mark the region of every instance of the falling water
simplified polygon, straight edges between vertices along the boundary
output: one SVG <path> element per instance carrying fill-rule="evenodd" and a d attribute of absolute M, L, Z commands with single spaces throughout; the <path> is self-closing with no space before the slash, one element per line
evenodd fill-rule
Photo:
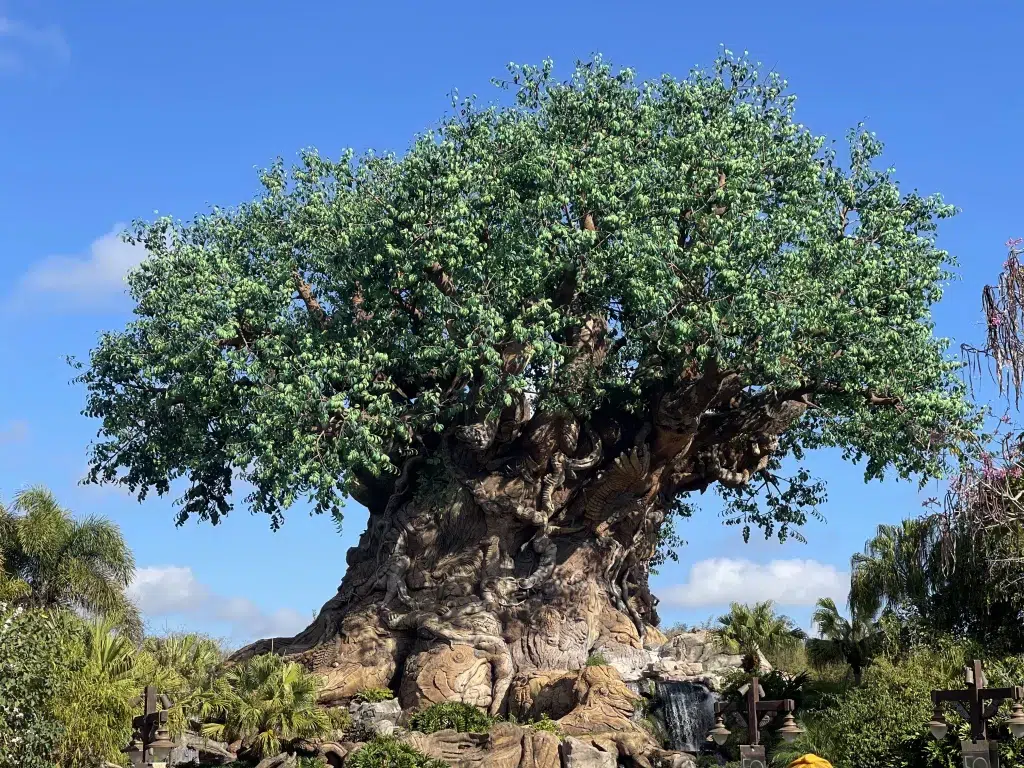
<path fill-rule="evenodd" d="M 695 753 L 700 751 L 714 723 L 714 706 L 718 696 L 699 683 L 674 681 L 658 681 L 655 687 L 655 698 L 660 705 L 658 714 L 663 721 L 668 735 L 668 747 L 671 749 Z"/>

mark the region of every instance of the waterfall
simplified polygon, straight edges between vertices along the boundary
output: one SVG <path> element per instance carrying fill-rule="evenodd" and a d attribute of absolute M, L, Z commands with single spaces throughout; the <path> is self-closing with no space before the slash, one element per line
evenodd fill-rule
<path fill-rule="evenodd" d="M 664 722 L 668 737 L 668 745 L 670 749 L 695 753 L 700 752 L 714 723 L 714 705 L 719 696 L 700 683 L 684 681 L 658 681 L 655 685 L 655 697 L 658 717 Z"/>

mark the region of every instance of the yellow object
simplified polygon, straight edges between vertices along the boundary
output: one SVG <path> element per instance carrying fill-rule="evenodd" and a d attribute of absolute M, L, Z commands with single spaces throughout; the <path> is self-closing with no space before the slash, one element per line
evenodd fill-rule
<path fill-rule="evenodd" d="M 788 768 L 832 768 L 832 764 L 822 758 L 812 754 L 807 754 L 793 761 L 789 764 Z"/>

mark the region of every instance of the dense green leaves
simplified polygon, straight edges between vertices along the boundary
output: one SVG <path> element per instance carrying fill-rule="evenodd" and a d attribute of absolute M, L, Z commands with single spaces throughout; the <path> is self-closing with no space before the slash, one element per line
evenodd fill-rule
<path fill-rule="evenodd" d="M 51 768 L 54 751 L 63 733 L 62 725 L 53 716 L 54 700 L 66 690 L 71 671 L 67 662 L 67 654 L 73 632 L 61 614 L 35 609 L 27 610 L 0 603 L 0 768 Z"/>
<path fill-rule="evenodd" d="M 278 755 L 284 746 L 301 739 L 313 739 L 325 736 L 333 724 L 328 711 L 317 707 L 316 701 L 320 683 L 319 679 L 294 662 L 287 662 L 275 655 L 267 654 L 252 657 L 229 669 L 224 676 L 216 679 L 210 691 L 204 695 L 209 718 L 202 728 L 203 734 L 229 743 L 240 739 L 242 751 L 259 758 Z"/>
<path fill-rule="evenodd" d="M 470 704 L 456 701 L 449 701 L 430 705 L 421 711 L 415 713 L 410 720 L 410 729 L 428 734 L 447 729 L 453 729 L 459 732 L 486 732 L 494 723 L 494 719 L 481 709 Z"/>
<path fill-rule="evenodd" d="M 839 445 L 850 458 L 866 458 L 866 474 L 939 472 L 938 446 L 966 411 L 944 340 L 933 338 L 930 307 L 941 295 L 949 256 L 933 244 L 936 221 L 954 212 L 937 197 L 902 193 L 889 171 L 877 168 L 882 145 L 862 128 L 851 133 L 848 163 L 794 119 L 794 99 L 775 75 L 761 76 L 749 62 L 726 56 L 711 71 L 643 83 L 597 59 L 579 64 L 570 82 L 553 81 L 550 67 L 511 67 L 516 106 L 488 109 L 467 101 L 437 130 L 419 137 L 403 157 L 347 154 L 335 163 L 307 150 L 290 174 L 279 162 L 262 174 L 263 195 L 235 209 L 217 209 L 186 224 L 163 219 L 137 225 L 134 236 L 152 255 L 129 279 L 137 317 L 125 330 L 104 334 L 81 378 L 90 391 L 86 413 L 103 421 L 92 456 L 92 478 L 165 493 L 175 478 L 188 478 L 179 519 L 195 514 L 214 521 L 229 510 L 231 483 L 240 476 L 256 488 L 247 501 L 278 525 L 282 511 L 300 495 L 310 495 L 321 510 L 335 509 L 356 478 L 392 471 L 399 459 L 454 423 L 511 403 L 513 393 L 529 392 L 539 407 L 569 410 L 581 418 L 601 407 L 646 413 L 653 396 L 711 356 L 741 375 L 745 387 L 788 391 L 811 387 L 817 405 L 793 432 L 786 449 Z M 606 326 L 610 352 L 598 366 L 574 365 L 579 333 L 593 317 Z M 797 497 L 784 501 L 779 514 L 792 520 Z M 872 406 L 867 391 L 888 399 L 895 407 Z M 526 365 L 505 365 L 513 353 Z"/>

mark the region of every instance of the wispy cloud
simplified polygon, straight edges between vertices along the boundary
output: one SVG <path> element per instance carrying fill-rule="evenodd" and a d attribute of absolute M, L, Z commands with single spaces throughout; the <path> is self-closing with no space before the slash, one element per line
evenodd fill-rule
<path fill-rule="evenodd" d="M 9 444 L 20 443 L 28 439 L 29 433 L 28 422 L 24 420 L 13 420 L 0 428 L 0 445 Z"/>
<path fill-rule="evenodd" d="M 686 582 L 658 591 L 663 604 L 679 607 L 723 606 L 733 602 L 749 603 L 770 600 L 785 606 L 812 606 L 820 597 L 832 597 L 839 606 L 845 603 L 849 592 L 850 574 L 832 565 L 809 559 L 779 559 L 764 563 L 756 563 L 750 560 L 727 558 L 711 558 L 692 564 Z"/>
<path fill-rule="evenodd" d="M 10 308 L 21 309 L 39 301 L 39 296 L 44 295 L 55 309 L 82 310 L 107 308 L 125 295 L 126 290 L 125 277 L 129 270 L 136 266 L 144 259 L 147 251 L 140 245 L 130 245 L 120 238 L 123 225 L 116 225 L 112 230 L 91 243 L 86 254 L 69 256 L 63 255 L 49 256 L 36 263 L 20 280 L 15 291 L 6 301 Z"/>
<path fill-rule="evenodd" d="M 180 616 L 190 619 L 221 623 L 230 626 L 234 638 L 245 641 L 266 637 L 293 635 L 309 624 L 309 618 L 292 609 L 283 609 L 267 612 L 247 598 L 222 595 L 199 581 L 188 566 L 152 566 L 138 569 L 128 593 L 147 619 L 171 616 Z"/>
<path fill-rule="evenodd" d="M 38 26 L 0 15 L 0 73 L 17 74 L 32 70 L 37 67 L 65 63 L 70 59 L 70 48 L 61 30 L 54 25 Z"/>

